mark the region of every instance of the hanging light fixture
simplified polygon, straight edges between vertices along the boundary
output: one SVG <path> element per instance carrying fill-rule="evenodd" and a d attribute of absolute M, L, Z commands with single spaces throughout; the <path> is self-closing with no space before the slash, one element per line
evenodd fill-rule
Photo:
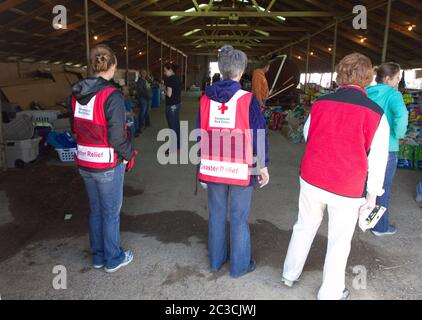
<path fill-rule="evenodd" d="M 416 28 L 416 25 L 409 25 L 407 29 L 409 31 L 411 31 Z"/>

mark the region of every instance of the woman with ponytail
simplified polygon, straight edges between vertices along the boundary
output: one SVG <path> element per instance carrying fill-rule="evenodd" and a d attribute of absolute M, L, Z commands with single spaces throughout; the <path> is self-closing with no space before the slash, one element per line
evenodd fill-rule
<path fill-rule="evenodd" d="M 377 198 L 377 204 L 387 208 L 386 211 L 372 231 L 373 235 L 380 236 L 397 233 L 397 228 L 389 223 L 389 218 L 390 214 L 389 209 L 389 205 L 391 189 L 398 161 L 399 140 L 404 138 L 407 130 L 408 118 L 408 112 L 401 94 L 397 89 L 401 78 L 400 65 L 390 62 L 382 64 L 375 69 L 377 84 L 367 88 L 368 97 L 378 104 L 384 111 L 390 127 L 389 146 L 389 157 L 383 187 L 385 191 L 383 195 Z"/>
<path fill-rule="evenodd" d="M 130 250 L 124 251 L 120 246 L 120 211 L 123 199 L 123 184 L 125 171 L 129 171 L 133 166 L 136 153 L 126 135 L 126 120 L 124 100 L 122 92 L 115 87 L 112 82 L 117 66 L 117 59 L 112 50 L 106 45 L 98 45 L 91 50 L 91 65 L 94 76 L 81 80 L 72 86 L 73 130 L 76 136 L 77 144 L 77 151 L 75 157 L 80 173 L 84 180 L 89 200 L 90 211 L 89 222 L 89 230 L 91 250 L 94 270 L 104 268 L 107 273 L 115 272 L 120 268 L 129 264 L 133 259 L 133 254 Z"/>

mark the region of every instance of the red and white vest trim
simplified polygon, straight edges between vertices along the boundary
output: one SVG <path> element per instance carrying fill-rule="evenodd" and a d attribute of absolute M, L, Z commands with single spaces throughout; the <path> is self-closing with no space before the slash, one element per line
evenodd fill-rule
<path fill-rule="evenodd" d="M 201 146 L 201 161 L 198 176 L 200 181 L 246 186 L 250 184 L 250 176 L 249 167 L 251 167 L 253 162 L 252 141 L 249 119 L 249 108 L 252 97 L 252 93 L 240 90 L 226 103 L 220 103 L 212 100 L 205 95 L 201 97 L 200 106 Z"/>
<path fill-rule="evenodd" d="M 81 104 L 72 96 L 72 105 L 74 116 L 74 131 L 76 135 L 77 145 L 77 151 L 75 158 L 78 165 L 83 167 L 95 169 L 105 169 L 114 168 L 117 164 L 117 154 L 108 141 L 107 134 L 107 125 L 104 110 L 105 103 L 110 95 L 117 89 L 110 87 L 101 91 L 91 98 L 91 100 L 85 105 Z"/>

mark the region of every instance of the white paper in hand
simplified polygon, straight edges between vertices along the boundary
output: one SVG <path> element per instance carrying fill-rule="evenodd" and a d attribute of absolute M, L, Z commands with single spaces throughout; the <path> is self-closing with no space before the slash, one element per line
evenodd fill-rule
<path fill-rule="evenodd" d="M 365 210 L 359 217 L 359 226 L 364 232 L 368 229 L 372 229 L 378 222 L 385 212 L 386 208 L 381 206 L 377 206 L 372 210 Z"/>
<path fill-rule="evenodd" d="M 200 182 L 201 185 L 204 190 L 206 190 L 208 187 L 206 183 Z"/>

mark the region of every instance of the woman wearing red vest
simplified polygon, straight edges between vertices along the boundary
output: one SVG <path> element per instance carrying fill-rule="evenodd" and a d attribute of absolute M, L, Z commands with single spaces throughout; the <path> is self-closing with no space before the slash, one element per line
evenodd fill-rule
<path fill-rule="evenodd" d="M 99 45 L 91 50 L 91 63 L 95 76 L 80 81 L 72 86 L 73 130 L 76 136 L 77 144 L 77 152 L 75 157 L 85 184 L 88 194 L 90 209 L 90 242 L 94 269 L 104 268 L 106 272 L 111 273 L 128 264 L 134 259 L 131 251 L 124 251 L 120 246 L 120 211 L 123 199 L 123 189 L 124 173 L 132 168 L 134 163 L 134 157 L 136 153 L 126 135 L 125 124 L 126 124 L 124 98 L 120 90 L 116 89 L 110 81 L 114 76 L 117 65 L 117 59 L 112 50 L 106 45 Z"/>
<path fill-rule="evenodd" d="M 337 67 L 337 82 L 340 86 L 335 93 L 323 96 L 313 104 L 309 117 L 305 125 L 304 133 L 307 143 L 301 166 L 300 181 L 299 216 L 294 228 L 284 265 L 282 282 L 287 286 L 291 287 L 301 274 L 314 238 L 323 219 L 324 210 L 328 210 L 329 217 L 328 232 L 328 244 L 323 275 L 323 282 L 318 294 L 318 299 L 349 299 L 350 293 L 345 287 L 345 271 L 351 246 L 351 242 L 359 214 L 367 209 L 372 210 L 376 203 L 376 197 L 383 194 L 383 184 L 388 156 L 389 134 L 389 126 L 383 111 L 378 105 L 368 98 L 364 89 L 373 81 L 372 63 L 366 56 L 355 53 L 343 58 Z"/>
<path fill-rule="evenodd" d="M 269 181 L 269 176 L 267 168 L 268 160 L 268 144 L 265 130 L 266 126 L 258 101 L 251 93 L 242 90 L 239 82 L 247 65 L 247 57 L 242 51 L 236 50 L 230 46 L 225 46 L 220 49 L 218 63 L 223 80 L 206 89 L 205 95 L 201 96 L 198 120 L 198 126 L 201 130 L 201 160 L 198 178 L 208 190 L 209 225 L 208 246 L 210 266 L 213 271 L 217 271 L 224 265 L 228 258 L 227 251 L 226 226 L 227 212 L 230 212 L 230 273 L 232 277 L 236 278 L 255 270 L 257 263 L 252 259 L 250 233 L 248 221 L 253 190 L 257 174 L 259 183 L 263 188 Z M 255 169 L 255 158 L 258 163 Z"/>

